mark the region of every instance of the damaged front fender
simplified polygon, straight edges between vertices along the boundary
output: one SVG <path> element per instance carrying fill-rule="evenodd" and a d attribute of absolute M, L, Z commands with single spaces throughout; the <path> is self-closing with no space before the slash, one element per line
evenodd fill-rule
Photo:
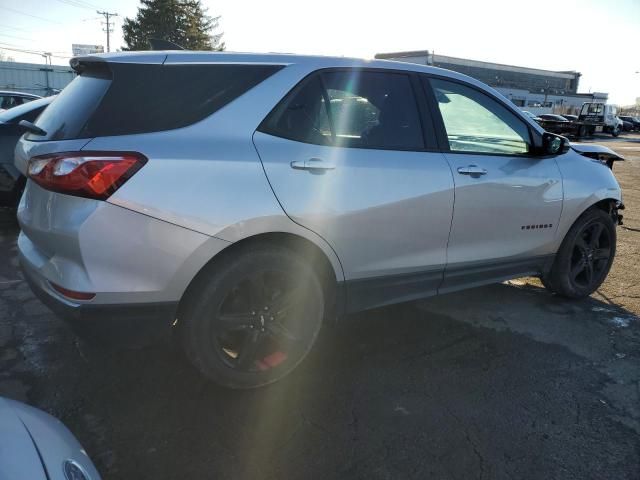
<path fill-rule="evenodd" d="M 611 170 L 615 161 L 625 161 L 624 157 L 615 152 L 609 148 L 601 145 L 592 144 L 572 143 L 571 148 L 578 153 L 584 156 L 601 162 L 607 165 Z"/>

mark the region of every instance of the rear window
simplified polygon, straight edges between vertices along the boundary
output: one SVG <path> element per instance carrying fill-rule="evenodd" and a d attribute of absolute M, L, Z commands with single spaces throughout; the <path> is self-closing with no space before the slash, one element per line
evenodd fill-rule
<path fill-rule="evenodd" d="M 235 99 L 283 67 L 275 65 L 229 65 L 221 64 L 199 65 L 147 65 L 110 63 L 100 72 L 84 72 L 70 83 L 37 121 L 37 125 L 47 132 L 46 136 L 29 135 L 29 140 L 62 140 L 154 132 L 185 127 L 205 118 Z"/>

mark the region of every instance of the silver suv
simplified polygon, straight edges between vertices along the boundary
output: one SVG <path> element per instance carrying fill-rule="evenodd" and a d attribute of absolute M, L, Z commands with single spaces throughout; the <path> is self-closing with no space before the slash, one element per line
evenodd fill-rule
<path fill-rule="evenodd" d="M 494 90 L 467 76 L 436 68 L 394 62 L 295 56 L 184 52 L 113 53 L 71 60 L 78 76 L 43 113 L 16 147 L 16 165 L 30 177 L 17 214 L 22 230 L 18 242 L 23 270 L 35 293 L 85 334 L 173 330 L 193 363 L 212 380 L 228 387 L 253 387 L 270 383 L 291 371 L 311 349 L 323 320 L 360 310 L 407 301 L 527 275 L 540 275 L 548 289 L 572 299 L 589 295 L 604 281 L 614 257 L 622 192 L 609 167 L 617 155 L 604 147 L 570 145 L 564 138 L 547 133 Z"/>

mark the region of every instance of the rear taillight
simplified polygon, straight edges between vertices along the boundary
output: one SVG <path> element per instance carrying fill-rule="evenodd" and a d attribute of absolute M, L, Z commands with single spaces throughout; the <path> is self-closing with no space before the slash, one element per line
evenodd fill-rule
<path fill-rule="evenodd" d="M 28 167 L 28 177 L 45 189 L 65 194 L 94 199 L 105 200 L 112 194 L 146 163 L 146 158 L 140 154 L 129 152 L 69 152 L 57 154 L 34 157 L 30 159 Z"/>

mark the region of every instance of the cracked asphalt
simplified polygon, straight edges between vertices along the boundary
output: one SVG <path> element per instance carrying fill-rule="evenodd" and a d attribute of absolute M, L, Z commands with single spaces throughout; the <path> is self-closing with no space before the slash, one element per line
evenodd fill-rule
<path fill-rule="evenodd" d="M 118 351 L 90 346 L 75 338 L 68 328 L 32 296 L 15 262 L 17 229 L 9 212 L 0 212 L 0 395 L 28 402 L 59 417 L 81 441 L 105 479 L 153 478 L 278 479 L 346 478 L 351 479 L 640 479 L 640 182 L 640 135 L 627 135 L 614 141 L 605 136 L 595 140 L 623 153 L 629 159 L 613 167 L 623 187 L 626 206 L 624 228 L 619 229 L 617 258 L 607 282 L 588 300 L 573 302 L 548 294 L 536 279 L 523 279 L 423 301 L 361 313 L 334 327 L 326 327 L 311 355 L 290 377 L 266 389 L 238 392 L 219 389 L 201 378 L 179 353 L 164 345 L 138 350 Z"/>

